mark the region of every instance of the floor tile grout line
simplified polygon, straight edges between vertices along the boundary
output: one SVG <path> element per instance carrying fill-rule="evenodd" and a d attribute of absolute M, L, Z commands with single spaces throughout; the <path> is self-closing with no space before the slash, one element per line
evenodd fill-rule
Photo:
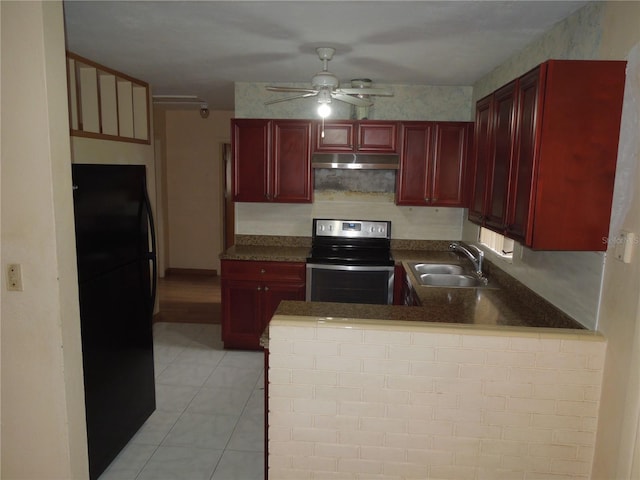
<path fill-rule="evenodd" d="M 254 371 L 258 374 L 255 382 L 251 387 L 238 414 L 233 414 L 234 423 L 231 432 L 222 449 L 204 449 L 220 451 L 220 455 L 214 465 L 211 475 L 210 480 L 214 479 L 216 472 L 221 466 L 226 452 L 246 453 L 250 452 L 258 454 L 262 452 L 251 450 L 238 450 L 229 448 L 243 418 L 256 417 L 248 411 L 250 402 L 255 402 L 254 396 L 263 396 L 264 390 L 263 372 L 259 369 L 257 364 L 251 356 L 246 357 L 247 363 L 243 365 L 244 357 L 235 359 L 228 355 L 229 351 L 225 351 L 222 345 L 212 344 L 210 338 L 211 334 L 219 334 L 219 326 L 209 330 L 205 325 L 195 328 L 187 324 L 181 324 L 187 326 L 181 335 L 182 327 L 174 324 L 158 328 L 157 337 L 154 329 L 154 339 L 170 347 L 173 334 L 175 334 L 175 339 L 180 342 L 186 338 L 190 339 L 189 343 L 175 346 L 180 346 L 179 352 L 171 356 L 171 360 L 159 363 L 164 369 L 172 365 L 187 364 L 191 362 L 180 362 L 179 358 L 189 349 L 210 348 L 221 351 L 223 354 L 213 367 L 206 379 L 200 385 L 182 385 L 171 383 L 163 383 L 157 379 L 161 372 L 157 373 L 155 380 L 156 385 L 194 387 L 194 394 L 181 408 L 174 410 L 177 414 L 176 418 L 169 427 L 157 444 L 143 443 L 137 445 L 146 445 L 152 449 L 150 454 L 144 461 L 133 478 L 137 479 L 141 478 L 151 461 L 176 425 L 185 414 L 199 394 L 206 390 L 220 391 L 234 388 L 233 386 L 219 385 L 205 385 L 219 367 L 223 366 Z M 195 360 L 194 364 L 210 366 L 208 362 L 199 362 Z M 195 445 L 181 447 L 199 449 L 203 448 Z M 231 363 L 224 365 L 226 359 Z M 251 354 L 255 352 L 245 352 Z"/>

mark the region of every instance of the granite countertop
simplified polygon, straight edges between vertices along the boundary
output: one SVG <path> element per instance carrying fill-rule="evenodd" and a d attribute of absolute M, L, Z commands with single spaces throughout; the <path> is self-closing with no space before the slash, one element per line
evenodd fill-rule
<path fill-rule="evenodd" d="M 271 261 L 296 262 L 305 262 L 310 253 L 310 248 L 302 246 L 285 246 L 263 245 L 236 245 L 231 247 L 219 256 L 220 259 L 233 260 Z"/>
<path fill-rule="evenodd" d="M 516 280 L 489 262 L 485 262 L 487 275 L 496 288 L 454 288 L 421 286 L 408 266 L 409 262 L 420 261 L 438 263 L 457 263 L 464 265 L 468 260 L 452 252 L 441 250 L 427 250 L 404 248 L 391 248 L 395 262 L 404 266 L 408 278 L 421 304 L 417 307 L 319 302 L 282 301 L 275 314 L 317 317 L 332 317 L 432 322 L 491 327 L 522 327 L 584 329 L 579 323 L 543 299 Z M 220 255 L 220 259 L 243 260 L 305 262 L 309 252 L 309 245 L 239 244 Z"/>

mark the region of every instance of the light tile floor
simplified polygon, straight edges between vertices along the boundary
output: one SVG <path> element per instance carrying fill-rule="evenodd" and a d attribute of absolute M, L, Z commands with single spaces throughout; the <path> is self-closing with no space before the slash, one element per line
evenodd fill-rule
<path fill-rule="evenodd" d="M 154 325 L 154 348 L 156 383 L 156 410 L 98 480 L 247 480 L 264 478 L 264 354 L 259 352 L 223 350 L 220 338 L 220 325 L 211 325 L 159 322 Z"/>

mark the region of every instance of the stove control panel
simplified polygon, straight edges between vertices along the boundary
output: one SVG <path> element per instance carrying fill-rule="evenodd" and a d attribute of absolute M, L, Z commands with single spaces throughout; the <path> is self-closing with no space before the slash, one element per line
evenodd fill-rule
<path fill-rule="evenodd" d="M 337 219 L 333 220 L 327 219 L 313 219 L 314 225 L 313 236 L 330 237 L 361 238 L 374 238 L 391 239 L 391 221 L 385 221 L 343 220 Z"/>

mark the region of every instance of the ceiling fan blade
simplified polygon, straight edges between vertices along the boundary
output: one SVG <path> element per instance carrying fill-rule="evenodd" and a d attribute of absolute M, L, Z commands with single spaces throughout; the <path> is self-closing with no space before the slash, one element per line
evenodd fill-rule
<path fill-rule="evenodd" d="M 268 105 L 277 103 L 291 100 L 300 98 L 304 98 L 316 96 L 319 93 L 316 91 L 311 91 L 311 93 L 306 93 L 298 95 L 268 101 L 263 104 Z"/>
<path fill-rule="evenodd" d="M 341 93 L 334 92 L 330 95 L 337 100 L 357 106 L 363 107 L 367 107 L 373 105 L 372 100 L 355 97 Z"/>
<path fill-rule="evenodd" d="M 338 90 L 342 93 L 353 95 L 367 95 L 388 96 L 393 96 L 393 92 L 390 90 L 379 88 L 342 88 Z"/>
<path fill-rule="evenodd" d="M 312 93 L 317 94 L 317 90 L 313 89 L 295 87 L 273 86 L 268 86 L 265 88 L 269 91 L 280 92 L 291 92 L 308 93 Z"/>

